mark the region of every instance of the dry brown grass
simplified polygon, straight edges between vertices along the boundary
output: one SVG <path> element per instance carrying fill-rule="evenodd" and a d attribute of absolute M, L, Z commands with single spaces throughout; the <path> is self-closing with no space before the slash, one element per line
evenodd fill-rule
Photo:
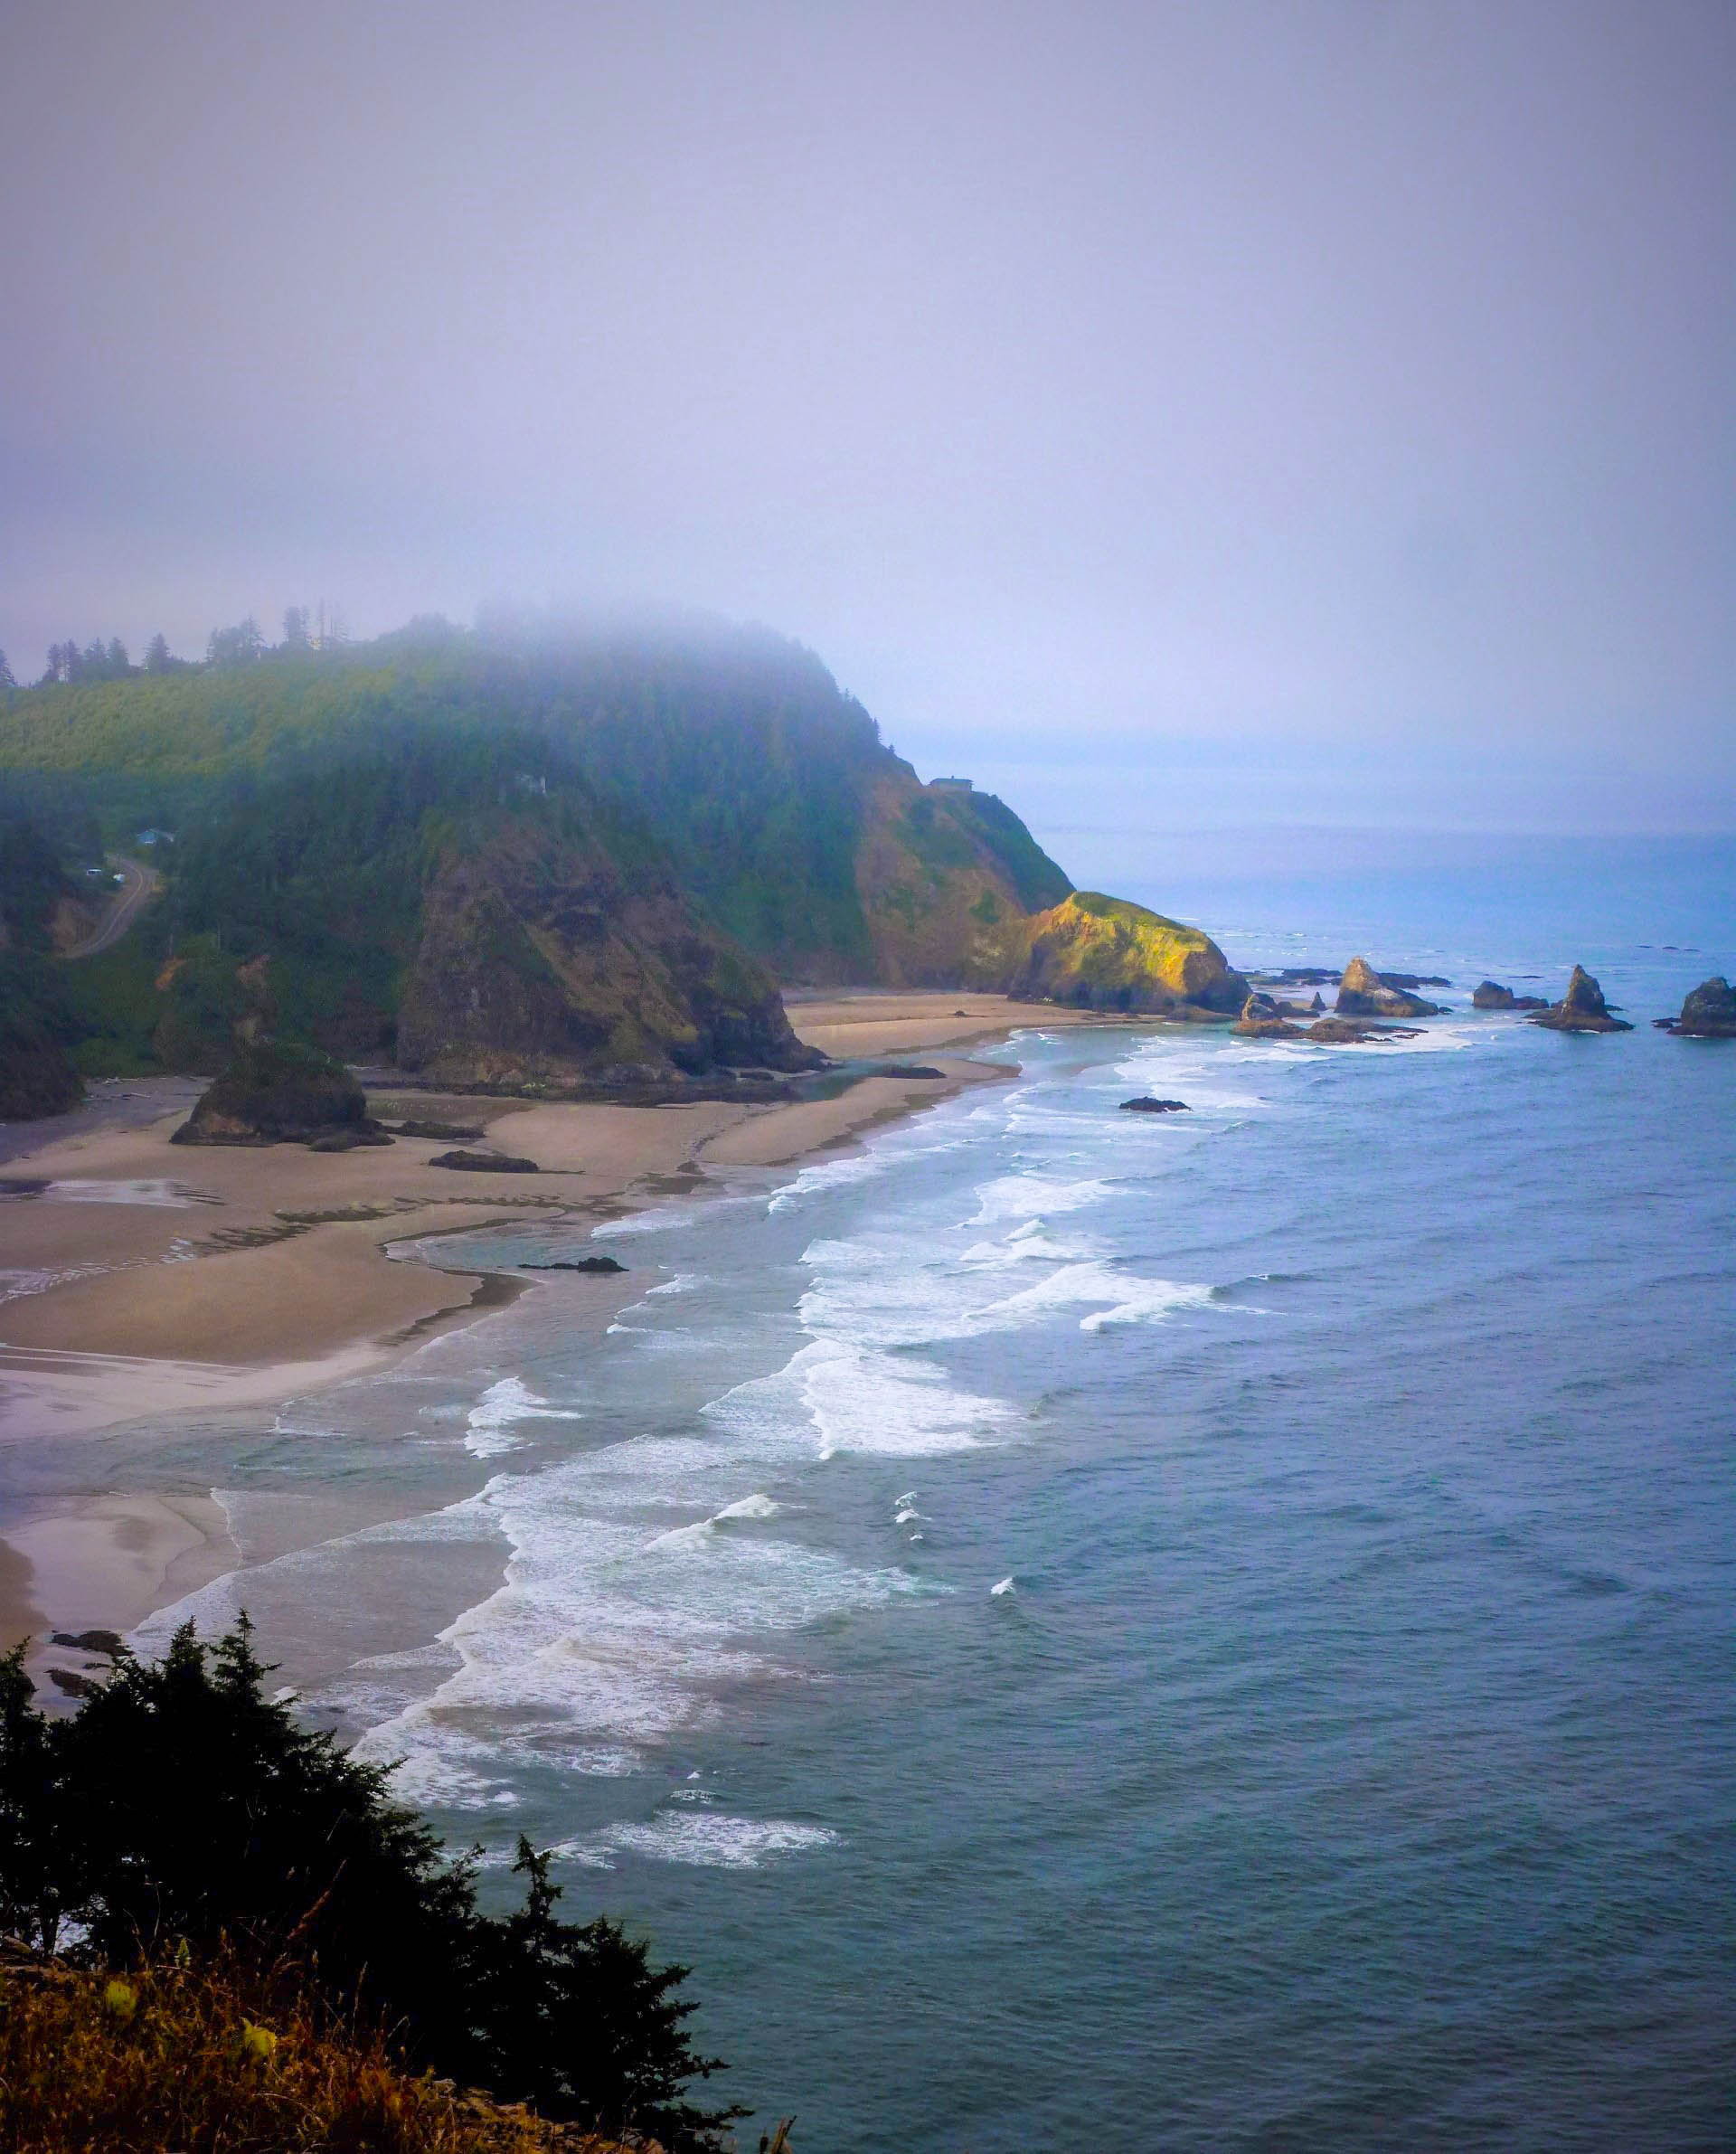
<path fill-rule="evenodd" d="M 291 1977 L 251 1971 L 237 1958 L 206 1968 L 161 1963 L 116 1977 L 15 1956 L 0 1964 L 0 2149 L 8 2154 L 623 2154 L 620 2146 L 400 2070 L 378 2036 L 329 2021 Z"/>

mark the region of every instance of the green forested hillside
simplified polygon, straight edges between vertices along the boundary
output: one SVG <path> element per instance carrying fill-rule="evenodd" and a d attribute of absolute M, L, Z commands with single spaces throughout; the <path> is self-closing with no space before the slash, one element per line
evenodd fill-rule
<path fill-rule="evenodd" d="M 294 954 L 312 1001 L 331 1004 L 330 960 L 357 961 L 345 918 L 370 921 L 369 1000 L 386 996 L 415 930 L 418 882 L 431 867 L 423 818 L 479 804 L 523 778 L 583 798 L 588 818 L 609 817 L 609 846 L 658 849 L 701 912 L 787 978 L 904 978 L 899 939 L 929 920 L 925 970 L 944 969 L 961 870 L 978 911 L 1017 914 L 1063 897 L 1070 884 L 1003 803 L 957 789 L 924 789 L 812 654 L 769 632 L 702 621 L 653 631 L 481 636 L 425 622 L 354 651 L 268 653 L 249 664 L 52 685 L 12 695 L 0 713 L 0 780 L 92 807 L 113 843 L 146 824 L 176 832 L 169 917 L 181 933 L 229 931 Z M 890 817 L 903 852 L 887 887 L 863 866 L 870 836 Z"/>

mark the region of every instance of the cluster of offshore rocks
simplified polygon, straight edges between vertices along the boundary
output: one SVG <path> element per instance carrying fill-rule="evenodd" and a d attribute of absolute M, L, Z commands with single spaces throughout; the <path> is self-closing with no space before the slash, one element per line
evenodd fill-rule
<path fill-rule="evenodd" d="M 1361 957 L 1354 959 L 1339 978 L 1335 1009 L 1328 1015 L 1317 988 L 1335 977 L 1321 968 L 1297 968 L 1250 977 L 1262 984 L 1250 992 L 1234 1029 L 1247 1036 L 1304 1039 L 1321 1044 L 1360 1044 L 1382 1037 L 1418 1036 L 1404 1020 L 1445 1014 L 1444 1006 L 1422 998 L 1417 989 L 1453 984 L 1440 976 L 1378 972 Z M 1485 978 L 1473 992 L 1471 1004 L 1476 1010 L 1523 1013 L 1530 1022 L 1558 1032 L 1599 1033 L 1633 1030 L 1631 1023 L 1613 1014 L 1596 978 L 1576 964 L 1563 997 L 1552 1005 L 1541 996 L 1516 993 L 1501 983 Z M 1687 1037 L 1736 1037 L 1736 993 L 1723 978 L 1715 976 L 1688 994 L 1679 1017 L 1654 1020 L 1657 1028 Z M 1269 987 L 1316 987 L 1310 1004 L 1285 1000 L 1263 989 Z"/>
<path fill-rule="evenodd" d="M 1335 1008 L 1329 1015 L 1317 990 L 1308 1004 L 1287 1001 L 1256 988 L 1249 994 L 1234 1030 L 1246 1036 L 1303 1039 L 1324 1044 L 1354 1044 L 1381 1038 L 1417 1036 L 1417 1029 L 1402 1021 L 1442 1013 L 1443 1007 L 1415 992 L 1421 986 L 1448 986 L 1450 982 L 1434 976 L 1377 972 L 1363 958 L 1354 958 L 1338 979 Z M 1333 976 L 1312 968 L 1291 968 L 1271 978 L 1272 985 L 1317 985 L 1330 981 Z"/>

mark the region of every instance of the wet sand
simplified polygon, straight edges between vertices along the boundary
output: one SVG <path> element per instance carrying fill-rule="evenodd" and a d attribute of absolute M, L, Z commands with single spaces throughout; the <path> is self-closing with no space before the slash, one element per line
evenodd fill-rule
<path fill-rule="evenodd" d="M 0 1132 L 6 1163 L 0 1205 L 0 1442 L 61 1441 L 149 1415 L 258 1407 L 382 1368 L 437 1330 L 474 1320 L 524 1285 L 392 1258 L 390 1245 L 508 1219 L 527 1209 L 578 1221 L 614 1216 L 668 1186 L 790 1162 L 846 1142 L 871 1127 L 1006 1071 L 933 1050 L 1001 1036 L 1017 1025 L 1077 1023 L 1076 1014 L 989 996 L 864 991 L 793 999 L 790 1016 L 800 1036 L 838 1060 L 921 1054 L 939 1078 L 871 1074 L 834 1098 L 764 1107 L 714 1102 L 651 1109 L 375 1093 L 373 1111 L 484 1125 L 488 1147 L 537 1160 L 539 1175 L 459 1174 L 428 1165 L 443 1142 L 401 1138 L 390 1147 L 322 1156 L 294 1145 L 259 1149 L 171 1146 L 189 1101 L 184 1080 L 143 1081 L 21 1141 L 17 1125 Z M 46 1629 L 128 1628 L 155 1607 L 228 1568 L 235 1556 L 207 1496 L 137 1496 L 87 1494 L 0 1540 L 0 1646 Z"/>

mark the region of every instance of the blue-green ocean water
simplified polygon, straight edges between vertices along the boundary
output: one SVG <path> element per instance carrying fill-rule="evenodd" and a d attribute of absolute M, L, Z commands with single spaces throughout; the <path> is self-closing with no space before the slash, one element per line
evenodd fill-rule
<path fill-rule="evenodd" d="M 1494 899 L 1446 874 L 1166 893 L 1247 963 L 1377 962 L 1452 976 L 1454 1010 L 1417 1040 L 1343 1052 L 1165 1029 L 1024 1034 L 993 1056 L 1018 1071 L 819 1164 L 668 1202 L 604 1235 L 633 1275 L 612 1329 L 577 1321 L 582 1287 L 560 1280 L 379 1378 L 254 1425 L 191 1433 L 257 1563 L 189 1604 L 205 1617 L 246 1601 L 316 1711 L 388 1757 L 452 1834 L 504 1853 L 519 1829 L 557 1848 L 572 1906 L 625 1913 L 695 1970 L 701 2040 L 732 2062 L 724 2089 L 766 2121 L 794 2111 L 802 2154 L 1070 2149 L 1717 2149 L 1736 2135 L 1736 1046 L 1667 1038 L 1647 1022 L 1736 956 L 1728 847 L 1628 860 L 1629 886 L 1521 863 Z M 1463 1007 L 1482 973 L 1554 992 L 1581 958 L 1639 1027 L 1618 1037 L 1564 1038 Z M 392 1519 L 303 1545 L 318 1505 L 362 1491 Z M 561 1237 L 546 1226 L 472 1240 L 446 1258 L 507 1263 Z M 1186 1115 L 1120 1114 L 1141 1091 L 1186 1100 Z"/>

